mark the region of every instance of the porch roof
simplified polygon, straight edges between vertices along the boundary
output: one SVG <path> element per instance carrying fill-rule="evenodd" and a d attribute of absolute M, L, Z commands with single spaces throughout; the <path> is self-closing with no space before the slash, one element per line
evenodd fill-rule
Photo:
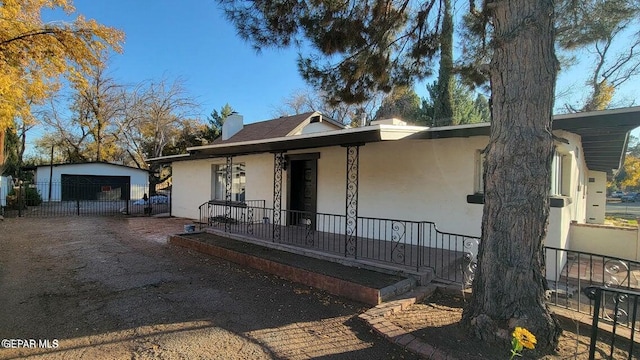
<path fill-rule="evenodd" d="M 285 152 L 289 150 L 306 149 L 323 147 L 356 145 L 382 141 L 402 139 L 429 128 L 414 126 L 395 126 L 382 124 L 358 128 L 344 129 L 301 135 L 280 137 L 268 139 L 245 141 L 231 143 L 215 144 L 187 148 L 188 153 L 176 156 L 147 159 L 147 162 L 168 163 L 180 161 L 261 153 L 278 152 Z"/>
<path fill-rule="evenodd" d="M 640 106 L 624 108 L 570 114 L 554 115 L 553 130 L 564 130 L 581 136 L 583 151 L 587 166 L 590 170 L 601 171 L 610 173 L 615 169 L 622 167 L 627 146 L 630 131 L 640 125 Z M 490 123 L 430 128 L 426 131 L 417 133 L 410 138 L 418 139 L 430 139 L 490 135 Z"/>
<path fill-rule="evenodd" d="M 193 147 L 187 148 L 188 154 L 147 159 L 147 162 L 166 163 L 189 160 L 273 152 L 285 152 L 289 150 L 306 149 L 334 146 L 345 146 L 390 140 L 409 139 L 431 139 L 482 136 L 490 136 L 490 123 L 439 127 L 397 126 L 380 124 L 358 128 L 344 129 L 302 135 L 281 137 Z M 610 173 L 622 166 L 628 141 L 629 132 L 640 125 L 640 106 L 616 109 L 579 113 L 554 115 L 553 130 L 564 130 L 581 136 L 584 156 L 588 169 Z"/>

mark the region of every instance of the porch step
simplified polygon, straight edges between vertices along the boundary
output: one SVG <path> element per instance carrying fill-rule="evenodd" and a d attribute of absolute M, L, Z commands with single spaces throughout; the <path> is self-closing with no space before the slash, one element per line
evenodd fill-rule
<path fill-rule="evenodd" d="M 258 244 L 249 243 L 210 233 L 192 233 L 170 236 L 169 243 L 193 249 L 197 251 L 218 257 L 243 265 L 274 274 L 289 280 L 318 288 L 334 294 L 372 305 L 376 305 L 389 299 L 412 290 L 417 286 L 418 280 L 407 275 L 392 274 L 359 267 L 348 266 L 344 264 L 324 259 L 320 259 Z"/>

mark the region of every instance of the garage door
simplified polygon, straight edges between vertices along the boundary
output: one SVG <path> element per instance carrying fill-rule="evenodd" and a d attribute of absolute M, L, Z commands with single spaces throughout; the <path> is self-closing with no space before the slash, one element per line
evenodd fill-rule
<path fill-rule="evenodd" d="M 107 176 L 85 175 L 75 175 L 61 174 L 61 195 L 63 201 L 76 200 L 130 200 L 130 176 Z"/>

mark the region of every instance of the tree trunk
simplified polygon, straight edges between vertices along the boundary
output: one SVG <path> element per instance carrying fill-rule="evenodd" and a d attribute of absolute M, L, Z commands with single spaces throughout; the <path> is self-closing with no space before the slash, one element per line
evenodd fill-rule
<path fill-rule="evenodd" d="M 6 129 L 1 129 L 0 127 L 0 174 L 1 176 L 4 169 L 5 157 L 5 141 Z"/>
<path fill-rule="evenodd" d="M 555 83 L 558 64 L 554 51 L 553 1 L 549 0 L 515 0 L 511 1 L 487 1 L 486 8 L 494 24 L 494 53 L 490 70 L 492 97 L 492 120 L 490 140 L 486 150 L 484 183 L 485 200 L 482 224 L 482 237 L 478 257 L 478 266 L 473 285 L 473 299 L 464 310 L 462 323 L 485 341 L 509 341 L 513 329 L 517 326 L 525 327 L 537 337 L 539 350 L 547 353 L 556 347 L 561 330 L 558 323 L 551 315 L 544 301 L 545 283 L 543 242 L 545 238 L 549 212 L 550 168 L 554 147 L 551 130 Z"/>

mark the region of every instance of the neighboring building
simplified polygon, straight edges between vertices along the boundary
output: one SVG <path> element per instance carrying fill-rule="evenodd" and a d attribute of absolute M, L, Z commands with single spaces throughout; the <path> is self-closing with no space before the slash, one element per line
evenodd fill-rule
<path fill-rule="evenodd" d="M 148 190 L 148 171 L 136 168 L 115 164 L 96 162 L 64 164 L 43 165 L 35 167 L 35 185 L 44 201 L 93 200 L 119 200 L 140 199 Z"/>
<path fill-rule="evenodd" d="M 242 126 L 242 117 L 236 116 L 223 127 L 223 139 L 210 145 L 188 148 L 188 154 L 149 159 L 149 162 L 171 163 L 173 184 L 172 215 L 196 219 L 200 217 L 199 206 L 211 200 L 244 202 L 258 199 L 275 214 L 285 210 L 340 216 L 342 220 L 332 231 L 343 232 L 348 238 L 351 215 L 355 224 L 361 224 L 363 218 L 392 219 L 434 222 L 439 231 L 480 238 L 483 207 L 482 150 L 488 145 L 490 124 L 486 123 L 435 128 L 408 126 L 396 119 L 373 121 L 370 126 L 346 129 L 318 113 L 307 113 Z M 556 148 L 553 160 L 550 195 L 551 207 L 546 245 L 565 249 L 570 245 L 570 222 L 603 224 L 606 199 L 606 175 L 622 166 L 630 130 L 640 126 L 640 107 L 621 109 L 555 116 L 553 126 Z M 264 219 L 283 226 L 293 225 L 298 221 L 289 216 L 273 215 L 274 219 Z M 328 231 L 319 215 L 308 221 L 315 230 Z M 367 230 L 358 225 L 360 234 Z M 476 252 L 474 245 L 469 251 Z"/>
<path fill-rule="evenodd" d="M 7 201 L 6 199 L 8 194 L 9 194 L 13 187 L 13 182 L 11 177 L 8 177 L 0 176 L 0 216 L 3 208 L 7 206 Z"/>

